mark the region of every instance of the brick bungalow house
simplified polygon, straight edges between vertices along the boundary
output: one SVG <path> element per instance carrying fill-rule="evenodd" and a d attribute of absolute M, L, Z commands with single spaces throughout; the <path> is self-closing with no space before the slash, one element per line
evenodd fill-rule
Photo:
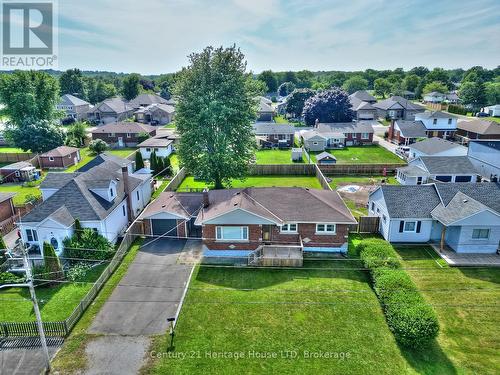
<path fill-rule="evenodd" d="M 295 129 L 293 125 L 285 124 L 270 123 L 264 122 L 258 122 L 253 125 L 254 132 L 256 137 L 260 144 L 265 145 L 275 146 L 275 145 L 288 148 L 293 146 L 294 140 Z"/>
<path fill-rule="evenodd" d="M 356 122 L 340 123 L 318 123 L 313 130 L 303 131 L 301 135 L 305 148 L 311 151 L 323 151 L 327 149 L 341 148 L 351 146 L 372 144 L 374 131 L 372 126 L 369 122 L 355 121 Z"/>
<path fill-rule="evenodd" d="M 302 265 L 304 252 L 315 253 L 346 252 L 349 229 L 356 221 L 336 191 L 332 191 L 300 188 L 246 188 L 208 191 L 201 193 L 181 193 L 165 192 L 140 215 L 143 220 L 146 234 L 155 236 L 196 237 L 201 229 L 205 262 L 214 262 L 245 263 L 251 265 Z"/>
<path fill-rule="evenodd" d="M 156 135 L 156 128 L 150 125 L 134 122 L 120 122 L 118 123 L 113 123 L 100 127 L 99 127 L 92 131 L 92 140 L 101 139 L 112 147 L 120 148 L 127 147 L 135 147 L 140 141 L 140 135 L 145 133 L 152 137 Z"/>
<path fill-rule="evenodd" d="M 39 177 L 35 167 L 31 163 L 27 161 L 21 161 L 15 163 L 4 166 L 0 168 L 0 174 L 2 182 L 25 182 L 32 181 Z"/>
<path fill-rule="evenodd" d="M 47 169 L 52 168 L 56 168 L 65 169 L 73 165 L 75 165 L 81 160 L 79 148 L 65 146 L 61 146 L 42 154 L 39 156 L 40 168 Z"/>

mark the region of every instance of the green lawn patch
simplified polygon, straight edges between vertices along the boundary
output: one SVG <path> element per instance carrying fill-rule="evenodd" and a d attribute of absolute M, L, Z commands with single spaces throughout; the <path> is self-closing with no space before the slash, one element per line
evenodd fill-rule
<path fill-rule="evenodd" d="M 382 182 L 384 179 L 386 184 L 397 185 L 398 183 L 394 176 L 386 176 L 388 177 L 380 176 L 331 176 L 332 181 L 329 185 L 334 189 L 336 189 L 342 185 L 380 185 Z"/>
<path fill-rule="evenodd" d="M 338 164 L 405 164 L 405 162 L 396 155 L 385 149 L 377 145 L 368 145 L 366 146 L 357 146 L 347 147 L 343 149 L 327 150 L 330 153 L 336 157 Z M 321 152 L 310 152 L 311 158 L 314 163 L 316 163 L 316 155 Z"/>
<path fill-rule="evenodd" d="M 406 270 L 427 301 L 432 304 L 440 322 L 441 329 L 437 340 L 438 348 L 428 353 L 406 353 L 409 362 L 422 373 L 429 374 L 491 374 L 498 373 L 500 368 L 499 343 L 500 329 L 498 318 L 498 302 L 500 298 L 500 269 L 479 267 L 463 268 L 450 267 L 428 246 L 396 246 L 397 251 Z M 448 363 L 438 360 L 448 356 Z M 454 372 L 450 372 L 450 367 L 454 367 Z M 448 364 L 448 369 L 443 366 Z"/>
<path fill-rule="evenodd" d="M 488 121 L 493 121 L 499 123 L 500 123 L 500 117 L 491 117 L 493 116 L 490 117 L 480 118 Z"/>
<path fill-rule="evenodd" d="M 242 180 L 236 180 L 232 182 L 232 187 L 235 188 L 258 187 L 300 187 L 321 189 L 321 186 L 316 177 L 308 176 L 252 176 Z M 180 191 L 191 189 L 202 189 L 207 187 L 206 183 L 202 181 L 197 181 L 192 177 L 186 177 L 178 189 Z"/>
<path fill-rule="evenodd" d="M 24 186 L 20 183 L 6 183 L 0 185 L 0 192 L 12 193 L 16 194 L 13 199 L 14 205 L 23 205 L 26 201 L 29 196 L 34 196 L 37 198 L 41 198 L 41 192 L 38 186 L 41 181 L 40 179 L 39 183 L 34 183 L 35 186 Z"/>
<path fill-rule="evenodd" d="M 0 153 L 30 153 L 30 151 L 23 151 L 22 149 L 14 147 L 0 146 Z"/>
<path fill-rule="evenodd" d="M 174 175 L 178 172 L 180 168 L 180 164 L 178 155 L 174 153 L 170 155 L 170 160 L 172 168 Z"/>
<path fill-rule="evenodd" d="M 153 200 L 157 198 L 165 189 L 170 181 L 170 179 L 163 179 L 161 182 L 160 186 L 153 192 L 151 199 Z"/>
<path fill-rule="evenodd" d="M 329 261 L 305 261 L 303 269 L 253 269 L 200 267 L 195 272 L 176 329 L 174 353 L 187 353 L 186 359 L 164 358 L 152 358 L 142 373 L 161 374 L 190 374 L 207 373 L 230 374 L 399 374 L 407 372 L 407 364 L 386 324 L 380 305 L 370 286 L 367 273 L 356 269 L 360 261 L 333 260 Z M 164 353 L 169 345 L 169 335 L 156 338 L 149 350 Z M 240 359 L 233 359 L 210 356 L 214 353 L 238 353 Z M 330 358 L 308 358 L 307 353 L 332 353 Z M 286 357 L 286 351 L 292 351 L 294 357 Z M 255 357 L 255 353 L 269 357 L 265 358 Z"/>
<path fill-rule="evenodd" d="M 121 148 L 119 149 L 112 149 L 105 152 L 107 152 L 113 155 L 123 158 L 127 158 L 128 156 L 138 150 L 136 149 L 138 148 Z"/>
<path fill-rule="evenodd" d="M 87 275 L 83 281 L 88 282 L 88 284 L 72 283 L 60 283 L 52 287 L 40 286 L 35 288 L 43 321 L 60 321 L 64 320 L 70 315 L 81 300 L 92 287 L 92 283 L 99 277 L 103 270 L 107 265 L 107 263 L 95 267 Z M 34 321 L 36 318 L 33 311 L 33 308 L 28 288 L 10 288 L 5 290 L 0 290 L 0 299 L 2 299 L 0 306 L 0 321 L 17 322 L 21 322 Z"/>
<path fill-rule="evenodd" d="M 63 171 L 63 172 L 70 173 L 74 172 L 88 163 L 96 157 L 96 154 L 91 151 L 88 147 L 86 147 L 80 149 L 80 155 L 81 159 L 79 163 L 70 167 Z"/>
<path fill-rule="evenodd" d="M 278 115 L 274 117 L 274 121 L 277 123 L 284 124 L 289 124 L 289 121 L 282 115 Z"/>
<path fill-rule="evenodd" d="M 256 160 L 256 164 L 293 164 L 291 157 L 291 149 L 279 149 L 275 150 L 259 150 L 255 152 Z"/>
<path fill-rule="evenodd" d="M 63 345 L 52 362 L 52 370 L 56 373 L 73 374 L 81 371 L 86 365 L 86 359 L 85 348 L 88 342 L 98 336 L 85 333 L 93 320 L 113 291 L 125 274 L 136 255 L 142 243 L 142 239 L 137 239 L 133 244 L 129 251 L 113 274 L 108 280 L 92 303 L 87 309 L 69 335 L 65 340 Z"/>

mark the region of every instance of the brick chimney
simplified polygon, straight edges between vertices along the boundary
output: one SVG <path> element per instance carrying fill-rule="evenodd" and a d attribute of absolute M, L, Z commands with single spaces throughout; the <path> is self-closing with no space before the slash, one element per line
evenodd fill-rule
<path fill-rule="evenodd" d="M 133 221 L 135 217 L 135 215 L 132 209 L 132 200 L 129 183 L 128 168 L 127 166 L 123 166 L 122 169 L 122 177 L 123 181 L 124 191 L 126 197 L 127 205 L 127 210 L 129 218 L 129 221 Z"/>
<path fill-rule="evenodd" d="M 206 208 L 208 207 L 210 203 L 209 200 L 209 192 L 208 188 L 205 188 L 203 191 L 203 198 L 202 203 L 203 201 L 203 207 Z"/>

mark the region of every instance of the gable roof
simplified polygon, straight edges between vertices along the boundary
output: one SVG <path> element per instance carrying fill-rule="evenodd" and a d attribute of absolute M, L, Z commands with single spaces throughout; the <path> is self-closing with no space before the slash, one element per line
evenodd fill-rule
<path fill-rule="evenodd" d="M 352 121 L 354 122 L 338 123 L 319 123 L 317 126 L 317 131 L 322 134 L 335 133 L 341 133 L 345 134 L 350 133 L 373 133 L 374 131 L 372 126 L 370 123 L 361 121 Z"/>
<path fill-rule="evenodd" d="M 61 96 L 60 100 L 59 105 L 71 105 L 75 106 L 86 105 L 90 105 L 90 103 L 75 96 L 68 94 L 64 94 L 66 95 Z"/>
<path fill-rule="evenodd" d="M 399 129 L 402 136 L 406 138 L 422 138 L 427 136 L 426 131 L 427 130 L 425 126 L 421 121 L 401 120 L 395 120 L 395 124 Z"/>
<path fill-rule="evenodd" d="M 281 124 L 269 122 L 257 122 L 253 124 L 254 133 L 258 135 L 259 134 L 295 134 L 295 126 L 288 124 Z"/>
<path fill-rule="evenodd" d="M 362 101 L 367 102 L 375 102 L 376 100 L 376 98 L 370 94 L 365 90 L 359 90 L 357 91 L 352 94 L 348 96 L 351 98 L 356 98 Z"/>
<path fill-rule="evenodd" d="M 166 136 L 154 136 L 156 137 L 149 138 L 137 145 L 137 147 L 167 147 L 173 143 L 173 141 Z"/>
<path fill-rule="evenodd" d="M 80 174 L 79 172 L 67 173 L 56 173 L 52 172 L 47 174 L 45 178 L 40 185 L 40 189 L 59 189 L 75 178 Z"/>
<path fill-rule="evenodd" d="M 476 119 L 478 120 L 466 121 L 459 121 L 457 124 L 457 128 L 466 131 L 483 135 L 500 135 L 500 124 L 494 121 L 488 120 Z"/>
<path fill-rule="evenodd" d="M 419 113 L 414 116 L 417 118 L 427 119 L 442 118 L 448 118 L 446 119 L 453 118 L 457 118 L 456 116 L 449 113 L 446 113 L 442 111 L 424 111 L 426 112 Z"/>
<path fill-rule="evenodd" d="M 158 103 L 154 103 L 154 104 L 149 105 L 146 107 L 142 107 L 138 109 L 135 113 L 149 113 L 157 111 L 161 111 L 170 114 L 175 113 L 175 108 L 173 105 L 169 104 Z"/>
<path fill-rule="evenodd" d="M 426 94 L 424 94 L 424 96 L 437 97 L 446 97 L 446 94 L 444 93 L 439 92 L 435 91 L 431 92 L 430 92 Z"/>
<path fill-rule="evenodd" d="M 267 100 L 262 100 L 266 98 L 258 98 L 259 100 L 258 112 L 261 113 L 274 112 L 274 111 L 273 107 L 269 104 L 268 104 Z"/>
<path fill-rule="evenodd" d="M 156 131 L 156 127 L 149 125 L 136 122 L 119 122 L 115 123 L 111 123 L 107 125 L 97 127 L 97 128 L 92 131 L 92 134 L 115 133 L 129 133 L 133 134 L 144 133 L 151 133 Z"/>
<path fill-rule="evenodd" d="M 387 99 L 373 104 L 374 107 L 384 110 L 393 109 L 403 109 L 420 111 L 424 111 L 425 108 L 406 99 L 402 97 L 398 96 L 394 96 Z"/>
<path fill-rule="evenodd" d="M 336 160 L 335 156 L 325 151 L 317 155 L 316 156 L 316 160 L 319 161 L 324 160 L 322 159 L 328 158 Z"/>
<path fill-rule="evenodd" d="M 324 135 L 320 134 L 317 130 L 309 130 L 301 132 L 301 137 L 305 140 L 310 140 L 314 138 L 320 138 L 321 140 L 325 140 L 327 139 Z"/>
<path fill-rule="evenodd" d="M 355 219 L 336 191 L 298 188 L 246 188 L 244 189 L 216 190 L 208 192 L 210 205 L 201 210 L 196 222 L 200 224 L 235 210 L 239 208 L 279 224 L 286 222 L 323 222 L 356 223 Z"/>
<path fill-rule="evenodd" d="M 464 154 L 466 154 L 466 147 L 441 138 L 436 137 L 432 137 L 412 144 L 409 147 L 412 149 L 419 151 L 428 155 L 433 155 L 442 152 L 454 149 L 461 149 L 465 150 Z"/>
<path fill-rule="evenodd" d="M 203 204 L 203 193 L 192 193 L 170 192 L 162 192 L 150 205 L 149 204 L 140 216 L 141 219 L 149 218 L 159 213 L 166 212 L 188 219 L 197 215 Z"/>
<path fill-rule="evenodd" d="M 133 164 L 133 161 L 110 154 L 105 152 L 100 154 L 93 159 L 82 167 L 78 169 L 78 172 L 85 172 L 102 164 L 108 162 L 112 162 L 116 165 L 116 169 Z"/>
<path fill-rule="evenodd" d="M 113 98 L 107 99 L 97 105 L 94 109 L 94 111 L 101 110 L 101 106 L 106 106 L 110 108 L 114 113 L 119 114 L 133 110 L 133 108 L 129 105 L 122 99 L 117 97 Z"/>
<path fill-rule="evenodd" d="M 78 151 L 79 149 L 74 147 L 64 146 L 60 146 L 40 155 L 42 157 L 64 157 L 72 154 Z"/>
<path fill-rule="evenodd" d="M 150 94 L 142 93 L 144 94 L 139 94 L 136 98 L 132 99 L 128 104 L 132 107 L 134 108 L 138 108 L 142 106 L 148 106 L 152 104 L 168 104 L 172 103 L 158 95 L 154 94 Z"/>
<path fill-rule="evenodd" d="M 449 225 L 464 218 L 478 213 L 488 209 L 489 208 L 460 191 L 458 191 L 446 206 L 441 203 L 433 210 L 431 212 L 432 217 L 438 220 L 445 225 Z"/>
<path fill-rule="evenodd" d="M 430 174 L 434 175 L 443 174 L 447 175 L 452 174 L 475 174 L 477 173 L 475 168 L 467 156 L 422 156 L 418 158 L 410 161 L 410 165 L 414 165 L 419 160 L 424 164 L 425 168 Z"/>
<path fill-rule="evenodd" d="M 0 167 L 0 169 L 5 170 L 21 170 L 26 168 L 29 169 L 35 168 L 30 162 L 24 161 L 19 161 L 21 162 L 17 162 Z"/>

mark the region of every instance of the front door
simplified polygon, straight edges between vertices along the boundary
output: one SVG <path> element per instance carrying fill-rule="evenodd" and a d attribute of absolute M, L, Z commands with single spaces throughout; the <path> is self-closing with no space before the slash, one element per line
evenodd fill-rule
<path fill-rule="evenodd" d="M 123 137 L 118 137 L 118 145 L 119 147 L 123 147 L 124 146 L 123 141 Z"/>
<path fill-rule="evenodd" d="M 272 229 L 271 225 L 263 225 L 262 228 L 262 236 L 263 242 L 267 242 L 270 243 L 271 241 L 271 233 Z"/>

